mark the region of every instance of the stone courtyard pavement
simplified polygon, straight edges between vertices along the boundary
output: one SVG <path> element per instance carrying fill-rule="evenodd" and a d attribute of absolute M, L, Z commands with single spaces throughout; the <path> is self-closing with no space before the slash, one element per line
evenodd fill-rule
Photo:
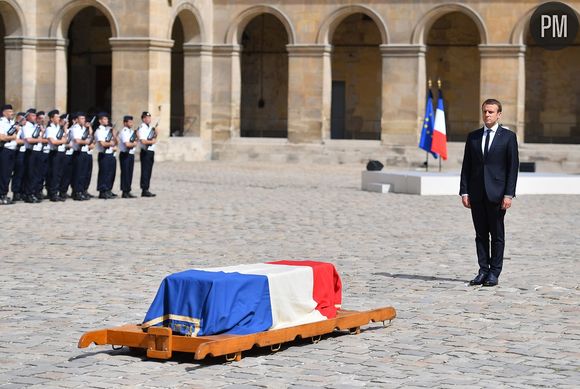
<path fill-rule="evenodd" d="M 459 196 L 439 197 L 368 193 L 360 191 L 360 166 L 261 165 L 218 162 L 196 163 L 166 163 L 155 165 L 152 190 L 159 195 L 152 199 L 26 204 L 0 208 L 1 235 L 0 266 L 0 387 L 188 387 L 199 388 L 370 387 L 401 388 L 424 387 L 578 387 L 580 380 L 580 196 L 524 196 L 517 198 L 506 219 L 506 258 L 499 288 L 470 287 L 465 284 L 476 272 L 474 236 L 469 212 L 461 207 Z M 359 309 L 393 305 L 399 314 L 388 329 L 372 323 L 359 335 L 326 336 L 320 343 L 296 342 L 274 354 L 267 350 L 249 351 L 239 363 L 223 363 L 222 358 L 196 363 L 186 354 L 165 362 L 144 359 L 124 349 L 115 351 L 106 346 L 76 349 L 78 339 L 84 331 L 141 321 L 164 275 L 190 268 L 260 262 L 278 259 L 309 259 L 335 262 L 344 281 L 344 308 Z"/>

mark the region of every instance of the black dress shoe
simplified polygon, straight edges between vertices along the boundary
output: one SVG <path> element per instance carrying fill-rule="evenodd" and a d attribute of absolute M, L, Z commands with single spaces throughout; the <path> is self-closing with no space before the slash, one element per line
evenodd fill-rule
<path fill-rule="evenodd" d="M 87 192 L 89 191 L 84 191 L 83 194 L 83 196 L 89 199 L 94 198 L 95 196 L 89 193 Z"/>
<path fill-rule="evenodd" d="M 13 201 L 6 196 L 0 196 L 0 204 L 3 205 L 8 205 L 13 204 Z"/>
<path fill-rule="evenodd" d="M 471 286 L 482 285 L 485 281 L 487 277 L 487 274 L 481 273 L 479 273 L 474 279 L 469 282 L 470 287 Z"/>
<path fill-rule="evenodd" d="M 26 197 L 25 195 L 24 201 L 27 203 L 39 203 L 40 201 L 36 196 L 32 195 L 27 195 Z"/>
<path fill-rule="evenodd" d="M 484 280 L 483 286 L 487 287 L 491 287 L 499 285 L 498 284 L 498 279 L 495 275 L 491 274 L 490 273 L 485 281 Z"/>
<path fill-rule="evenodd" d="M 13 196 L 12 200 L 13 202 L 22 201 L 22 195 L 19 193 L 14 193 Z"/>
<path fill-rule="evenodd" d="M 73 193 L 72 198 L 73 200 L 78 201 L 84 201 L 85 199 L 85 197 L 79 192 L 75 192 L 77 193 Z"/>
<path fill-rule="evenodd" d="M 51 195 L 53 196 L 49 196 L 51 197 L 49 198 L 51 202 L 57 202 L 61 201 L 59 197 L 56 195 Z"/>
<path fill-rule="evenodd" d="M 110 197 L 106 191 L 102 191 L 101 193 L 100 191 L 98 198 L 101 199 L 110 199 Z"/>
<path fill-rule="evenodd" d="M 157 195 L 155 194 L 154 194 L 147 190 L 143 190 L 141 196 L 144 197 L 154 197 Z"/>
<path fill-rule="evenodd" d="M 137 197 L 133 195 L 129 192 L 123 192 L 122 194 L 122 198 L 129 199 L 135 198 Z"/>
<path fill-rule="evenodd" d="M 119 196 L 111 191 L 107 192 L 109 193 L 109 197 L 110 195 L 113 199 L 114 198 Z"/>

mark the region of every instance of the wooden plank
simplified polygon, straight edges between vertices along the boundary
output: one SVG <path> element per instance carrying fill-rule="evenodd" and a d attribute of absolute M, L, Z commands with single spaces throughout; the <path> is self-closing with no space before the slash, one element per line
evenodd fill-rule
<path fill-rule="evenodd" d="M 178 335 L 173 335 L 169 328 L 161 327 L 151 327 L 145 333 L 140 325 L 126 325 L 114 328 L 87 332 L 79 339 L 78 348 L 84 348 L 93 343 L 100 345 L 108 344 L 146 349 L 148 357 L 158 359 L 170 359 L 173 351 L 194 353 L 196 361 L 211 356 L 225 356 L 228 361 L 240 360 L 243 352 L 251 349 L 255 346 L 261 347 L 276 346 L 293 341 L 298 337 L 305 339 L 311 338 L 315 340 L 323 335 L 331 333 L 336 329 L 349 331 L 354 334 L 360 333 L 360 326 L 366 325 L 370 322 L 383 322 L 393 320 L 396 316 L 396 310 L 390 306 L 367 311 L 358 311 L 340 310 L 335 318 L 307 324 L 246 335 L 229 335 L 225 334 L 200 337 L 193 337 Z"/>

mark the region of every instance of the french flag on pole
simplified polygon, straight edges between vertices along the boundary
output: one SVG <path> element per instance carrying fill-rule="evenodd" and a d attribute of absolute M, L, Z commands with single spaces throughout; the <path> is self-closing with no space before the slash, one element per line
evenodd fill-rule
<path fill-rule="evenodd" d="M 446 127 L 445 120 L 444 105 L 443 98 L 441 90 L 439 90 L 437 109 L 435 114 L 435 118 L 433 136 L 432 140 L 431 151 L 440 155 L 443 160 L 447 160 L 447 148 Z"/>
<path fill-rule="evenodd" d="M 221 334 L 235 334 L 242 335 L 316 322 L 336 317 L 342 298 L 342 286 L 340 278 L 334 266 L 330 263 L 310 261 L 278 261 L 272 262 L 217 268 L 190 270 L 169 275 L 163 280 L 142 324 L 142 328 L 146 329 L 153 326 L 165 326 L 182 335 L 195 336 L 205 336 Z"/>

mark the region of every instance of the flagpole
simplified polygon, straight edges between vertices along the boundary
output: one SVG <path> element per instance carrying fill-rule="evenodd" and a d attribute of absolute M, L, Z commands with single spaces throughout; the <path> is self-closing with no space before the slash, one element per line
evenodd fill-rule
<path fill-rule="evenodd" d="M 426 159 L 425 164 L 426 168 L 426 172 L 428 172 L 429 166 L 429 153 L 430 152 L 426 151 Z M 432 81 L 430 77 L 428 80 L 428 85 L 429 91 L 431 91 L 432 85 Z"/>
<path fill-rule="evenodd" d="M 437 85 L 439 90 L 441 90 L 442 84 L 441 80 L 438 76 Z M 441 172 L 442 164 L 442 158 L 440 154 L 439 159 L 439 172 Z"/>

